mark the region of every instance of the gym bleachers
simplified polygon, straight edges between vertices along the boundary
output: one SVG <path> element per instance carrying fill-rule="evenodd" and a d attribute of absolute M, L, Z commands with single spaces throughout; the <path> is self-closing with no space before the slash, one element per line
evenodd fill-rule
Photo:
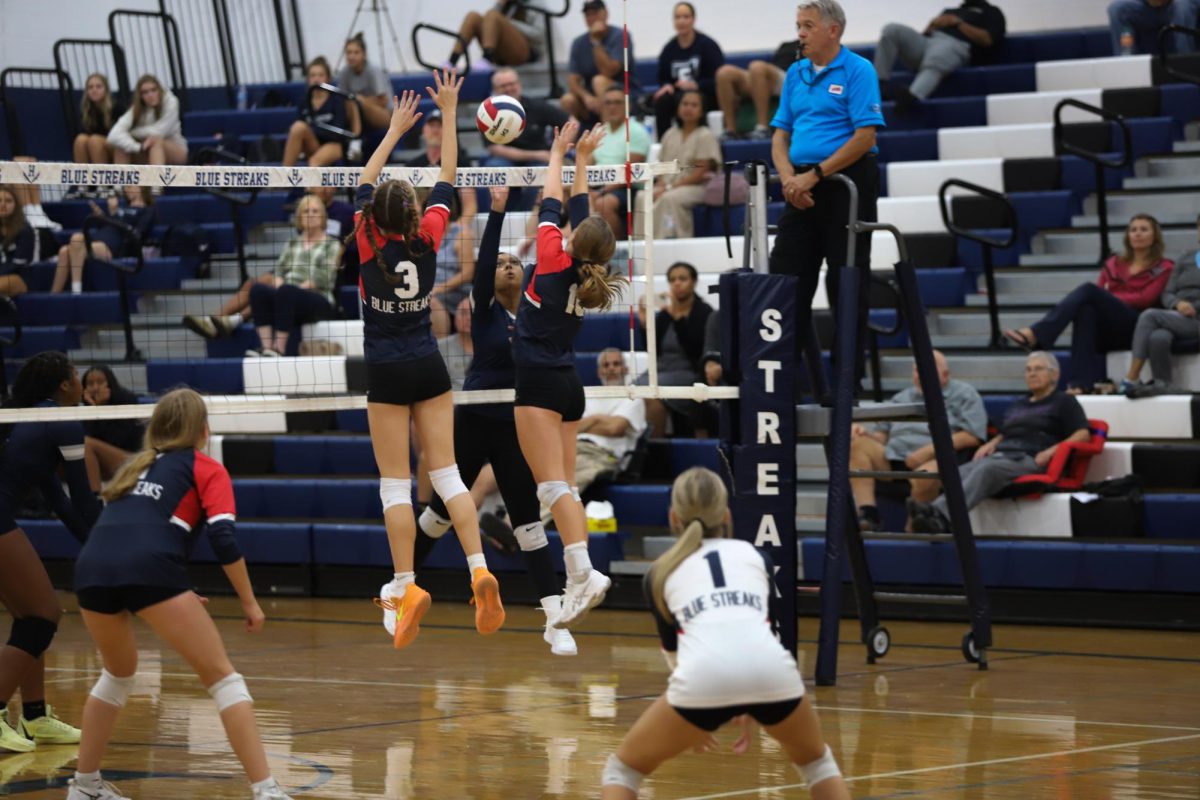
<path fill-rule="evenodd" d="M 1079 157 L 1061 154 L 1054 141 L 1052 108 L 1069 97 L 1125 115 L 1137 164 L 1105 173 L 1115 244 L 1126 217 L 1145 208 L 1165 222 L 1169 255 L 1195 245 L 1194 221 L 1200 210 L 1199 144 L 1200 86 L 1162 83 L 1149 57 L 1111 58 L 1107 29 L 1010 35 L 994 64 L 959 70 L 912 113 L 901 116 L 886 102 L 887 128 L 879 133 L 881 176 L 880 218 L 903 229 L 915 265 L 935 344 L 946 351 L 954 374 L 981 389 L 993 420 L 1024 390 L 1021 353 L 988 350 L 982 251 L 977 245 L 953 242 L 942 221 L 935 193 L 948 177 L 969 180 L 1007 194 L 1021 220 L 1015 245 L 996 254 L 996 284 L 1004 328 L 1029 324 L 1078 283 L 1094 280 L 1099 249 L 1094 167 Z M 993 587 L 1195 593 L 1200 572 L 1200 404 L 1194 395 L 1139 400 L 1094 396 L 1082 398 L 1086 412 L 1110 423 L 1110 442 L 1090 466 L 1089 481 L 1136 473 L 1146 482 L 1140 529 L 1108 528 L 1084 499 L 1063 495 L 988 501 L 973 512 L 985 584 Z M 138 344 L 149 357 L 145 364 L 117 366 L 119 377 L 139 392 L 157 393 L 185 382 L 205 392 L 265 399 L 330 390 L 360 392 L 362 345 L 355 287 L 338 292 L 343 318 L 306 326 L 304 338 L 340 343 L 341 355 L 248 362 L 240 354 L 257 342 L 249 324 L 230 339 L 193 343 L 182 358 L 178 322 L 181 313 L 214 313 L 238 282 L 230 257 L 241 243 L 255 272 L 269 267 L 279 247 L 265 233 L 286 223 L 284 192 L 263 192 L 241 212 L 246 240 L 236 243 L 229 204 L 205 192 L 180 192 L 159 199 L 157 234 L 186 221 L 206 228 L 216 256 L 210 277 L 191 276 L 177 258 L 153 258 L 129 281 Z M 265 564 L 382 568 L 390 564 L 364 411 L 304 415 L 271 412 L 214 419 L 213 451 L 233 472 L 240 516 L 239 537 L 250 561 Z M 82 366 L 123 350 L 115 272 L 90 269 L 86 296 L 48 294 L 54 264 L 45 261 L 30 269 L 30 293 L 17 300 L 26 330 L 9 363 L 48 347 L 69 350 Z M 720 466 L 716 440 L 654 440 L 641 482 L 603 486 L 597 493 L 612 503 L 622 535 L 591 537 L 592 559 L 605 570 L 633 555 L 653 555 L 654 535 L 632 544 L 626 534 L 664 529 L 670 480 L 689 465 Z M 281 141 L 295 116 L 294 106 L 234 110 L 205 102 L 184 116 L 185 132 L 194 147 L 217 143 L 240 154 L 265 137 Z M 868 554 L 877 582 L 941 586 L 959 582 L 953 550 L 942 543 L 868 541 Z M 696 265 L 704 288 L 741 259 L 725 255 L 723 209 L 701 205 L 694 210 L 696 237 L 655 242 L 655 264 L 684 260 Z M 820 579 L 826 466 L 819 448 L 800 447 L 797 522 L 804 580 Z M 629 348 L 629 315 L 617 313 L 587 316 L 577 344 L 579 369 L 585 384 L 596 384 L 595 357 L 605 347 Z M 1071 141 L 1104 153 L 1119 150 L 1118 128 L 1071 109 L 1064 116 Z M 884 342 L 881 381 L 889 393 L 910 384 L 904 332 Z M 23 522 L 43 556 L 70 558 L 76 545 L 55 522 Z M 984 230 L 1000 226 L 989 210 L 966 198 L 954 197 L 951 214 L 963 226 Z M 46 202 L 65 239 L 90 212 L 84 201 Z M 251 102 L 300 102 L 302 83 L 249 86 Z M 727 161 L 770 160 L 770 143 L 734 140 L 722 144 Z M 1200 355 L 1180 353 L 1177 380 L 1200 393 Z M 448 536 L 436 548 L 429 565 L 459 569 L 463 555 Z M 890 238 L 874 239 L 872 268 L 887 271 L 898 256 Z M 463 98 L 474 101 L 488 94 L 488 72 L 469 75 Z M 655 60 L 646 58 L 635 65 L 645 92 L 655 88 Z M 741 254 L 742 208 L 729 214 L 734 254 Z M 424 86 L 424 74 L 392 77 L 396 91 Z M 1110 375 L 1123 373 L 1129 354 L 1109 354 Z M 1069 332 L 1056 343 L 1057 356 L 1069 368 Z M 507 235 L 517 237 L 525 217 L 509 214 Z M 783 212 L 781 197 L 772 189 L 771 222 Z M 171 351 L 155 348 L 165 330 L 173 331 Z M 502 568 L 521 569 L 519 561 L 489 554 Z M 741 65 L 770 53 L 730 54 Z M 894 318 L 894 310 L 876 309 L 875 320 Z M 900 72 L 893 81 L 905 85 L 913 76 Z M 634 347 L 647 347 L 639 330 Z M 855 47 L 870 59 L 873 47 Z"/>

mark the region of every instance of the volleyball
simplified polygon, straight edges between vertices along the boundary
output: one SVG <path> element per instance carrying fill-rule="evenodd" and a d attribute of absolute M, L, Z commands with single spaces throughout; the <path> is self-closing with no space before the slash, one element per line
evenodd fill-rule
<path fill-rule="evenodd" d="M 496 95 L 486 99 L 479 105 L 476 116 L 477 125 L 480 131 L 489 142 L 496 144 L 507 144 L 518 138 L 524 130 L 526 119 L 525 110 L 516 98 L 506 95 Z"/>

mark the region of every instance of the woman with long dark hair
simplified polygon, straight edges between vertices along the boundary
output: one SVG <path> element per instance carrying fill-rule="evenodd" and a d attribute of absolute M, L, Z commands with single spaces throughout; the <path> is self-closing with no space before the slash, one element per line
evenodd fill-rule
<path fill-rule="evenodd" d="M 124 108 L 112 94 L 107 77 L 99 72 L 87 76 L 80 107 L 80 119 L 81 131 L 73 141 L 73 160 L 77 163 L 106 164 L 113 161 L 113 148 L 106 139 L 114 124 L 124 113 Z"/>
<path fill-rule="evenodd" d="M 83 426 L 79 421 L 29 422 L 0 425 L 0 564 L 0 598 L 13 618 L 10 637 L 0 651 L 0 709 L 4 708 L 19 687 L 22 699 L 22 713 L 16 725 L 11 727 L 0 712 L 0 751 L 28 752 L 38 744 L 73 744 L 79 742 L 79 730 L 57 719 L 44 697 L 44 654 L 54 639 L 62 609 L 41 560 L 14 517 L 28 494 L 36 488 L 69 531 L 82 542 L 99 512 L 99 504 L 89 484 L 84 462 L 85 442 Z M 84 391 L 74 367 L 65 354 L 49 351 L 32 356 L 20 369 L 13 386 L 9 408 L 76 407 Z M 71 493 L 69 500 L 56 474 L 62 467 Z"/>
<path fill-rule="evenodd" d="M 111 418 L 92 420 L 84 423 L 86 438 L 85 462 L 91 487 L 98 492 L 103 481 L 110 479 L 127 459 L 141 448 L 145 430 L 144 420 Z M 106 365 L 94 365 L 86 370 L 82 379 L 84 404 L 91 406 L 135 405 L 139 402 L 136 394 L 122 386 L 111 368 Z"/>
<path fill-rule="evenodd" d="M 15 187 L 0 184 L 0 296 L 14 297 L 25 293 L 28 289 L 23 276 L 24 269 L 33 261 L 35 249 L 35 234 L 25 217 L 23 206 Z"/>

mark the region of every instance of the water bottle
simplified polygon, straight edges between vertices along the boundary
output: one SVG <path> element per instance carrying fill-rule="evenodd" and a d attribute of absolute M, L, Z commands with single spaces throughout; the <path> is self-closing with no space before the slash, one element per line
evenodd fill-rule
<path fill-rule="evenodd" d="M 1132 30 L 1127 27 L 1122 30 L 1119 38 L 1120 46 L 1120 54 L 1123 56 L 1130 56 L 1134 54 L 1134 36 Z"/>
<path fill-rule="evenodd" d="M 236 106 L 238 110 L 243 111 L 247 109 L 248 105 L 248 94 L 247 87 L 243 84 L 238 84 L 236 92 Z"/>

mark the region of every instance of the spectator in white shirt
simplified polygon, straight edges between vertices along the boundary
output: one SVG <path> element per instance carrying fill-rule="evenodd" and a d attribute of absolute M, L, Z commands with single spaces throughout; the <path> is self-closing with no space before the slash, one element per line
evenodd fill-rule
<path fill-rule="evenodd" d="M 138 79 L 131 108 L 118 118 L 108 134 L 107 141 L 113 147 L 114 163 L 121 164 L 183 165 L 187 163 L 188 147 L 182 132 L 179 101 L 170 91 L 166 90 L 155 76 L 147 74 Z"/>

